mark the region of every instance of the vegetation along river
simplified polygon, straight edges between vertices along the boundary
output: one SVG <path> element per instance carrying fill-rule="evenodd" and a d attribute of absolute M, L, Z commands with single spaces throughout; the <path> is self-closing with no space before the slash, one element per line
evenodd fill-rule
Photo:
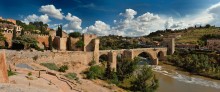
<path fill-rule="evenodd" d="M 220 80 L 216 80 L 208 78 L 207 78 L 200 76 L 192 75 L 188 73 L 177 69 L 176 67 L 168 65 L 160 65 L 158 66 L 152 66 L 152 68 L 156 75 L 159 80 L 159 87 L 157 91 L 158 92 L 220 92 Z"/>

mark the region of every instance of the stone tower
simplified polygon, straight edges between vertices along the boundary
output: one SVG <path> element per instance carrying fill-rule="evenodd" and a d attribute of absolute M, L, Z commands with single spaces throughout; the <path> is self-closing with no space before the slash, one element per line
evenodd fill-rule
<path fill-rule="evenodd" d="M 162 43 L 162 47 L 163 46 L 167 47 L 167 53 L 168 55 L 172 55 L 175 51 L 175 38 L 164 38 Z"/>

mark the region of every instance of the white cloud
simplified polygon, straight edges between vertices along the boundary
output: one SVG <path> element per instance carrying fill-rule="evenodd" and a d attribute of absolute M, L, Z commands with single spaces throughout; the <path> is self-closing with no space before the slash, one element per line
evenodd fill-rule
<path fill-rule="evenodd" d="M 63 15 L 61 12 L 63 10 L 59 9 L 55 9 L 57 8 L 53 5 L 47 5 L 43 6 L 40 6 L 42 7 L 38 10 L 41 12 L 48 15 L 49 16 L 50 16 L 57 19 L 63 19 L 64 16 Z"/>
<path fill-rule="evenodd" d="M 138 36 L 147 35 L 152 32 L 159 30 L 171 29 L 175 30 L 176 29 L 184 29 L 193 26 L 197 25 L 214 24 L 218 26 L 220 26 L 220 3 L 218 3 L 203 11 L 193 15 L 188 15 L 184 17 L 180 18 L 175 18 L 168 16 L 163 15 L 159 15 L 148 12 L 136 17 L 137 13 L 135 10 L 131 9 L 126 9 L 124 13 L 120 13 L 119 15 L 123 16 L 123 18 L 118 20 L 114 20 L 114 25 L 115 26 L 111 27 L 103 22 L 99 21 L 96 21 L 96 23 L 84 29 L 83 33 L 84 32 L 92 33 L 100 35 L 107 35 L 112 34 L 126 36 Z"/>
<path fill-rule="evenodd" d="M 70 14 L 69 12 L 65 17 L 65 19 L 69 21 L 69 23 L 64 25 L 64 28 L 69 32 L 73 32 L 73 30 L 81 30 L 82 28 L 81 29 L 82 20 L 76 16 L 72 16 L 71 12 Z"/>
<path fill-rule="evenodd" d="M 29 22 L 42 21 L 43 23 L 47 23 L 51 21 L 50 20 L 48 16 L 49 15 L 44 14 L 46 15 L 42 15 L 38 16 L 35 14 L 31 14 L 33 15 L 29 15 L 24 19 L 23 23 L 24 22 L 27 24 L 29 24 Z"/>
<path fill-rule="evenodd" d="M 134 17 L 137 13 L 137 12 L 132 9 L 126 9 L 126 12 L 125 13 L 121 13 L 119 14 L 127 18 L 128 19 L 133 19 Z"/>
<path fill-rule="evenodd" d="M 103 22 L 98 20 L 99 21 L 95 21 L 95 24 L 85 28 L 83 31 L 84 33 L 88 33 L 100 35 L 108 35 L 110 31 L 111 30 L 110 25 L 107 24 Z"/>
<path fill-rule="evenodd" d="M 125 17 L 125 18 L 120 20 L 119 22 L 115 21 L 115 25 L 118 25 L 114 27 L 112 27 L 113 32 L 114 30 L 113 34 L 117 35 L 118 34 L 125 36 L 135 36 L 146 35 L 155 30 L 164 29 L 164 27 L 163 25 L 165 21 L 159 17 L 159 16 L 152 13 L 150 13 L 148 12 L 142 15 L 136 17 L 134 16 L 138 13 L 132 9 L 126 9 L 125 13 L 121 13 L 119 14 Z"/>

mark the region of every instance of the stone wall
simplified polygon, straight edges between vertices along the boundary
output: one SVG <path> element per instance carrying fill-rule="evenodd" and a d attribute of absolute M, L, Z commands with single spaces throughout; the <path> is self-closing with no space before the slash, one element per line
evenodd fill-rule
<path fill-rule="evenodd" d="M 82 51 L 82 48 L 78 48 L 76 47 L 76 43 L 81 39 L 79 38 L 74 38 L 70 37 L 70 43 L 71 43 L 69 47 L 70 50 L 73 51 Z"/>
<path fill-rule="evenodd" d="M 53 42 L 54 49 L 55 48 L 58 50 L 63 50 L 63 51 L 67 49 L 67 38 L 60 38 L 59 36 L 55 36 L 57 37 L 54 37 Z"/>
<path fill-rule="evenodd" d="M 0 50 L 0 83 L 8 83 L 9 79 L 8 78 L 7 68 L 6 63 L 5 52 L 2 50 Z"/>
<path fill-rule="evenodd" d="M 93 39 L 97 38 L 97 36 L 92 34 L 83 34 L 84 47 L 83 50 L 86 51 L 94 51 L 94 45 L 92 41 L 93 41 Z"/>
<path fill-rule="evenodd" d="M 93 58 L 93 54 L 92 52 L 76 51 L 71 51 L 65 52 L 67 51 L 60 52 L 62 51 L 57 52 L 45 51 L 44 52 L 36 51 L 32 52 L 28 51 L 18 51 L 10 50 L 6 50 L 6 54 L 7 62 L 10 63 L 25 63 L 29 62 L 44 63 L 48 63 L 65 64 L 70 64 L 79 63 L 87 65 L 92 59 Z"/>
<path fill-rule="evenodd" d="M 8 44 L 8 47 L 11 47 L 12 45 L 12 38 L 13 34 L 11 33 L 3 33 L 4 35 L 5 38 L 6 36 L 6 40 Z"/>

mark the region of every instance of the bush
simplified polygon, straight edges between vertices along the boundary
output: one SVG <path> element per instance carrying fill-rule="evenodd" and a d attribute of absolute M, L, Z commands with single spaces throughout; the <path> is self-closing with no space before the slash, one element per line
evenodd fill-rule
<path fill-rule="evenodd" d="M 7 70 L 8 74 L 8 76 L 12 76 L 17 74 L 16 73 L 10 70 Z"/>
<path fill-rule="evenodd" d="M 76 73 L 70 73 L 63 75 L 69 79 L 74 80 L 78 80 L 80 78 L 78 78 Z"/>
<path fill-rule="evenodd" d="M 91 60 L 93 61 L 89 62 L 89 66 L 92 66 L 96 64 L 96 61 L 95 60 Z"/>
<path fill-rule="evenodd" d="M 84 46 L 84 42 L 81 40 L 80 40 L 76 43 L 76 47 L 79 48 L 83 47 Z"/>
<path fill-rule="evenodd" d="M 90 79 L 97 79 L 98 78 L 103 79 L 104 74 L 105 70 L 104 67 L 103 67 L 96 65 L 95 66 L 91 66 L 87 72 L 86 73 L 87 78 Z"/>
<path fill-rule="evenodd" d="M 31 76 L 32 74 L 32 72 L 30 72 L 29 71 L 28 76 Z"/>
<path fill-rule="evenodd" d="M 56 64 L 52 63 L 42 63 L 39 65 L 42 65 L 46 67 L 51 70 L 55 70 L 58 71 L 59 69 Z"/>
<path fill-rule="evenodd" d="M 59 69 L 58 71 L 61 72 L 66 72 L 64 71 L 68 70 L 68 66 L 66 65 L 62 65 Z"/>

